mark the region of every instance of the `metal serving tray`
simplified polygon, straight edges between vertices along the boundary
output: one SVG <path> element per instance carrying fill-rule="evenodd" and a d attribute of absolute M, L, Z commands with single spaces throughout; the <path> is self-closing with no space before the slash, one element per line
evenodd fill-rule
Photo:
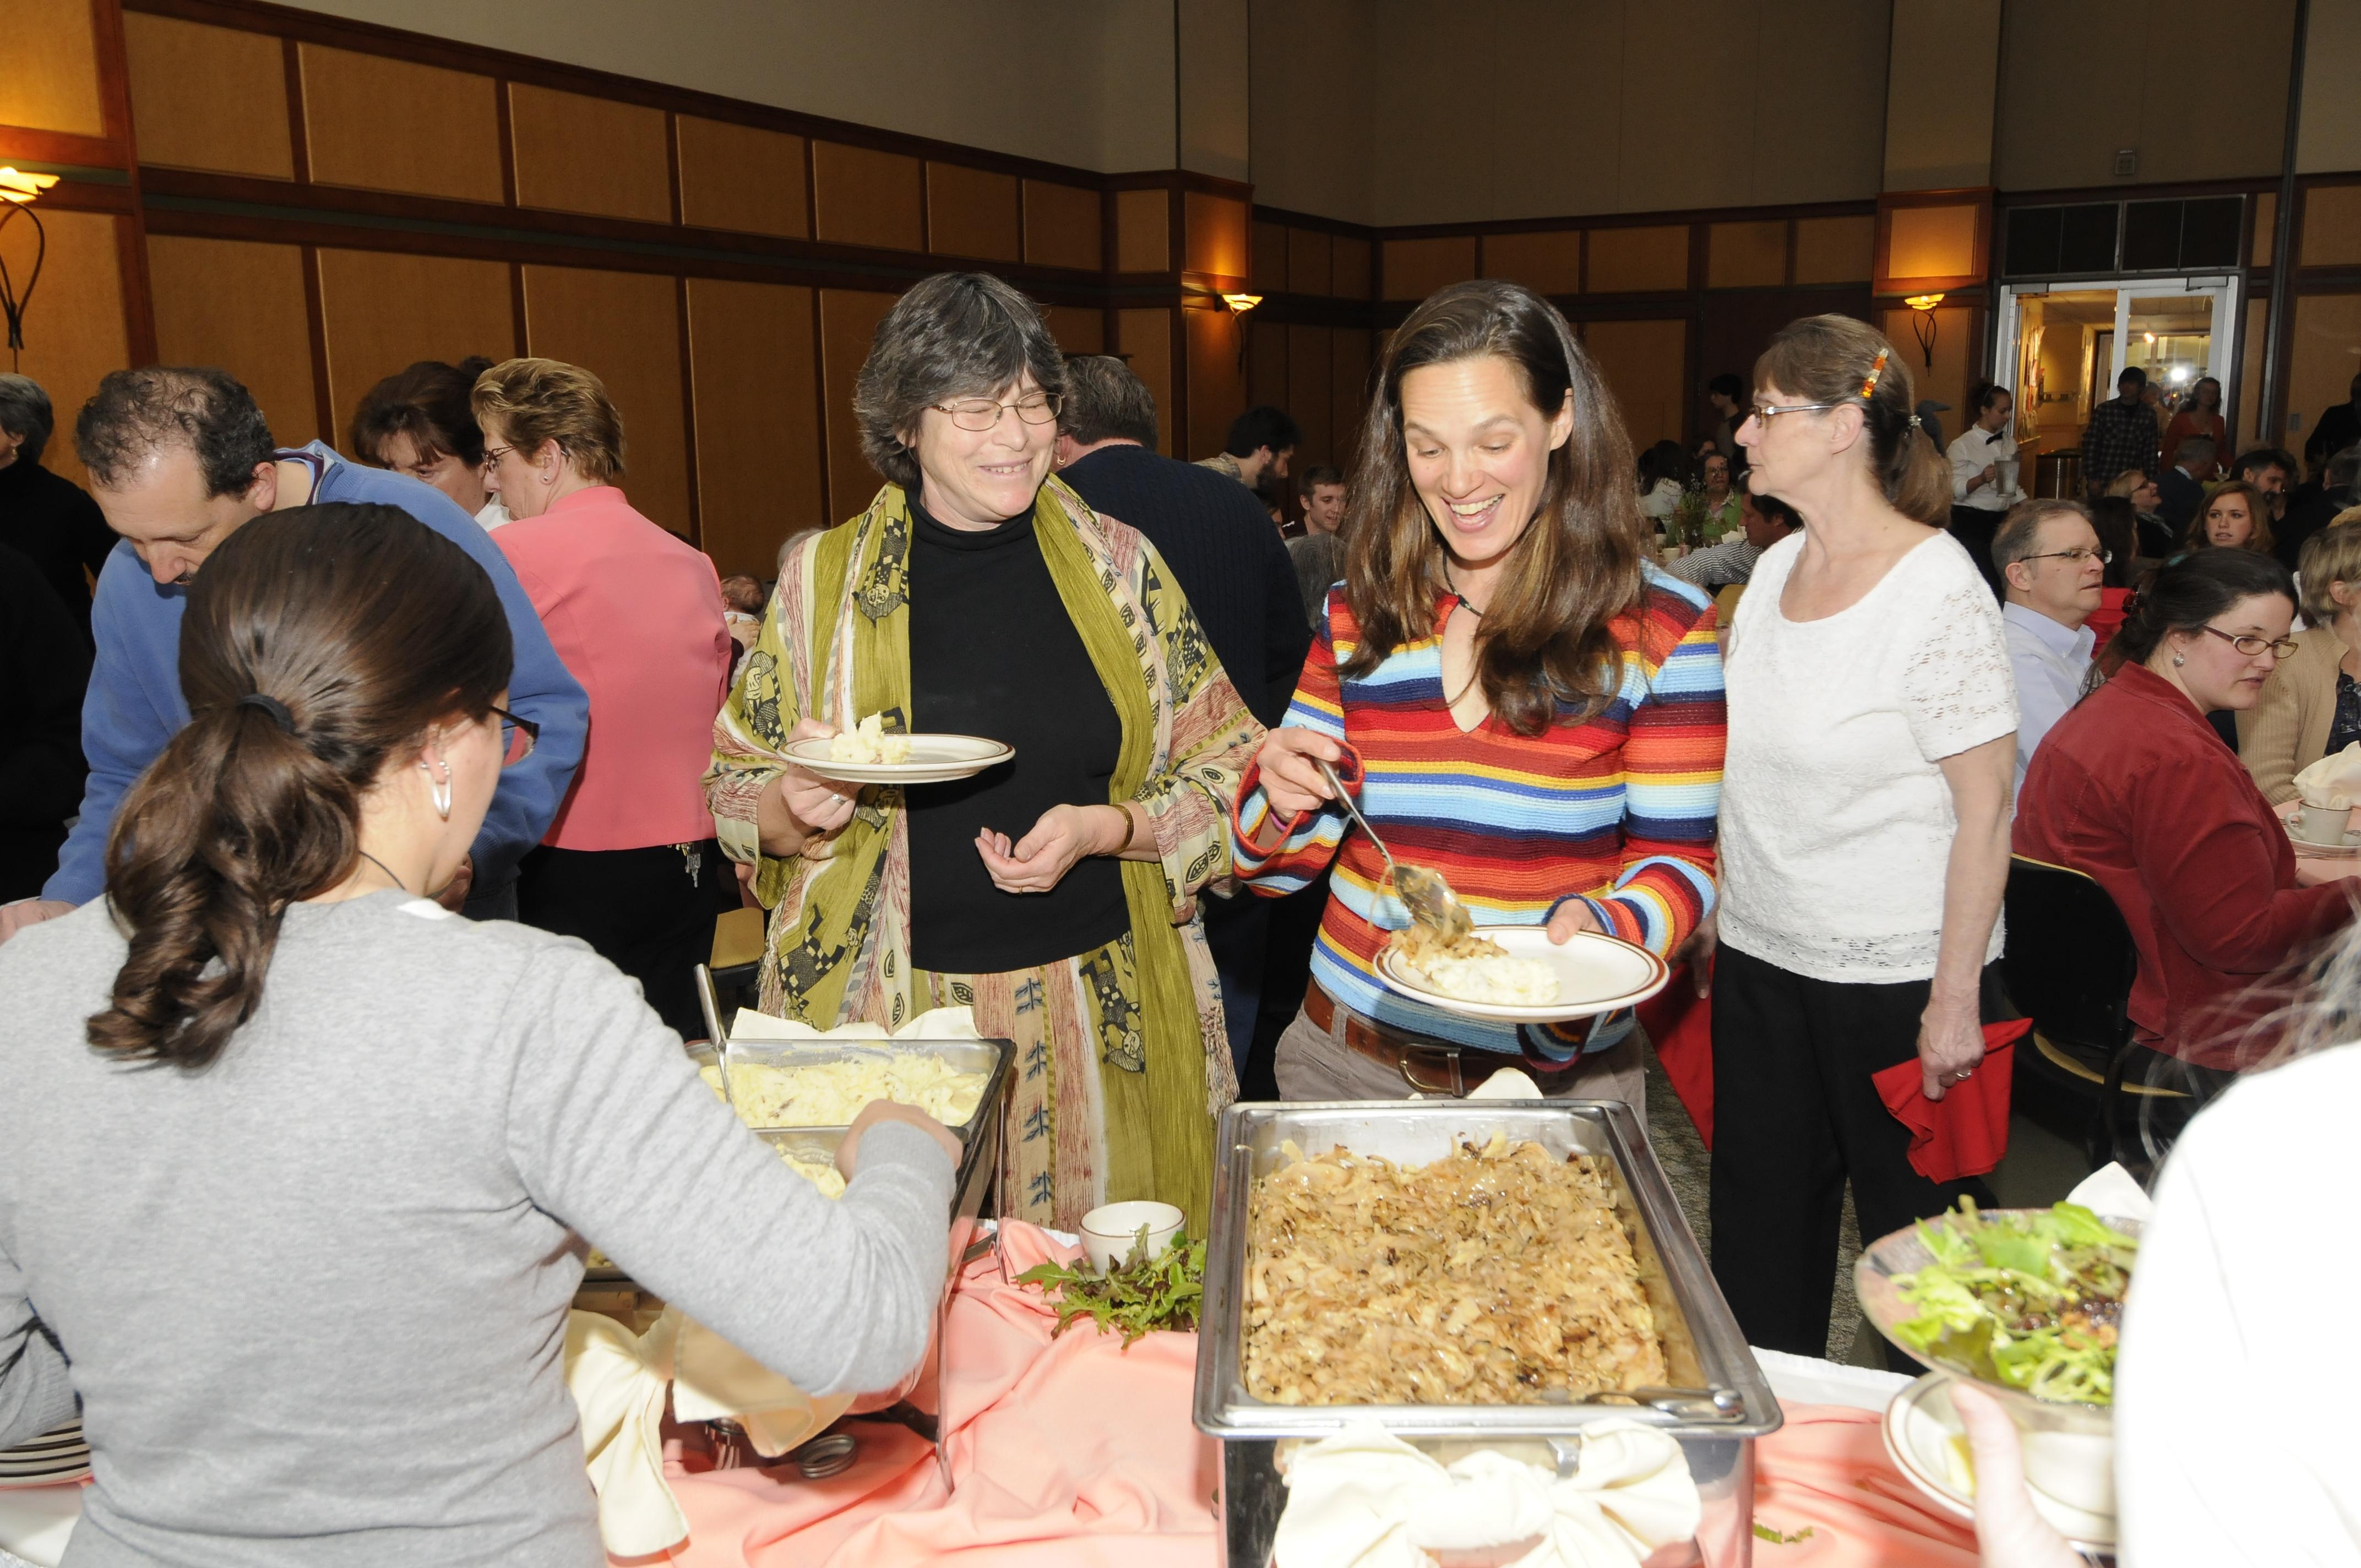
<path fill-rule="evenodd" d="M 1723 1440 L 1759 1437 L 1782 1424 L 1778 1403 L 1729 1310 L 1637 1120 L 1620 1102 L 1437 1102 L 1234 1104 L 1220 1120 L 1193 1415 L 1199 1430 L 1222 1439 L 1324 1438 L 1357 1420 L 1375 1420 L 1397 1436 L 1463 1439 L 1563 1438 L 1597 1420 L 1622 1418 Z M 1578 1153 L 1606 1159 L 1612 1201 L 1631 1239 L 1664 1350 L 1672 1387 L 1634 1400 L 1621 1395 L 1563 1404 L 1298 1406 L 1266 1403 L 1249 1395 L 1242 1376 L 1248 1203 L 1252 1181 L 1282 1163 L 1281 1144 L 1290 1139 L 1309 1157 L 1340 1146 L 1354 1153 L 1419 1165 L 1444 1157 L 1461 1141 L 1483 1145 L 1497 1132 L 1539 1144 L 1554 1157 Z"/>
<path fill-rule="evenodd" d="M 971 1129 L 999 1103 L 1015 1051 L 1010 1041 L 992 1039 L 892 1040 L 739 1043 L 729 1047 L 728 1057 L 733 1065 L 795 1067 L 858 1060 L 890 1060 L 897 1058 L 926 1057 L 939 1058 L 957 1071 L 984 1073 L 987 1080 L 976 1119 L 951 1128 L 965 1139 Z M 685 1047 L 697 1067 L 716 1065 L 720 1057 L 712 1045 L 698 1041 Z"/>

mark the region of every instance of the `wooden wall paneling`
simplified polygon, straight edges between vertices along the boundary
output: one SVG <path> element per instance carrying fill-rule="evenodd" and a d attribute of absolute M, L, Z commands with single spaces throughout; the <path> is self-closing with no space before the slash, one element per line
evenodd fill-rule
<path fill-rule="evenodd" d="M 1186 455 L 1203 456 L 1221 447 L 1230 424 L 1246 407 L 1246 384 L 1240 338 L 1245 324 L 1227 312 L 1217 310 L 1184 310 L 1181 313 L 1188 345 L 1183 394 L 1188 422 L 1177 439 L 1186 443 Z"/>
<path fill-rule="evenodd" d="M 1787 280 L 1789 222 L 1784 219 L 1720 223 L 1709 225 L 1707 287 L 1716 289 L 1782 286 Z"/>
<path fill-rule="evenodd" d="M 1334 292 L 1332 236 L 1324 231 L 1292 227 L 1287 231 L 1287 291 L 1300 294 L 1328 295 Z"/>
<path fill-rule="evenodd" d="M 1245 202 L 1196 191 L 1184 192 L 1184 269 L 1191 271 L 1242 280 L 1247 277 L 1250 267 L 1250 209 Z"/>
<path fill-rule="evenodd" d="M 249 388 L 280 444 L 294 445 L 320 437 L 302 251 L 292 245 L 150 235 L 148 246 L 158 354 L 161 363 L 221 367 Z"/>
<path fill-rule="evenodd" d="M 2286 420 L 2283 437 L 2274 444 L 2300 448 L 2325 411 L 2347 400 L 2349 385 L 2356 372 L 2354 345 L 2361 343 L 2361 293 L 2305 293 L 2294 300 L 2287 387 L 2283 404 Z M 2309 240 L 2310 211 L 2308 203 L 2303 242 Z"/>
<path fill-rule="evenodd" d="M 295 175 L 282 43 L 278 38 L 138 12 L 124 14 L 127 74 L 139 156 L 144 164 L 287 179 Z"/>
<path fill-rule="evenodd" d="M 673 220 L 672 179 L 664 110 L 518 82 L 510 82 L 509 93 L 517 203 L 522 206 L 664 224 Z"/>
<path fill-rule="evenodd" d="M 1368 240 L 1337 236 L 1332 242 L 1332 269 L 1334 291 L 1340 297 L 1356 300 L 1367 300 L 1372 295 L 1372 247 Z"/>
<path fill-rule="evenodd" d="M 1582 235 L 1579 230 L 1494 234 L 1484 236 L 1483 265 L 1486 277 L 1513 280 L 1546 295 L 1573 295 L 1581 291 Z"/>
<path fill-rule="evenodd" d="M 2253 197 L 2253 235 L 2251 247 L 2251 266 L 2257 269 L 2270 266 L 2272 246 L 2275 238 L 2277 192 L 2263 192 Z"/>
<path fill-rule="evenodd" d="M 1099 271 L 1104 265 L 1103 207 L 1100 192 L 1053 181 L 1024 181 L 1026 261 L 1035 265 Z"/>
<path fill-rule="evenodd" d="M 2249 298 L 2244 302 L 2245 323 L 2240 335 L 2240 367 L 2236 385 L 2230 393 L 2236 450 L 2242 451 L 2263 443 L 2261 425 L 2263 399 L 2264 350 L 2268 336 L 2268 298 Z"/>
<path fill-rule="evenodd" d="M 1171 258 L 1170 192 L 1160 188 L 1116 192 L 1115 207 L 1116 236 L 1117 270 L 1126 273 L 1161 273 L 1176 270 Z"/>
<path fill-rule="evenodd" d="M 1045 316 L 1053 338 L 1067 355 L 1099 355 L 1105 352 L 1105 312 L 1094 307 L 1061 306 L 1047 307 Z"/>
<path fill-rule="evenodd" d="M 1170 309 L 1159 308 L 1124 309 L 1118 313 L 1118 350 L 1156 400 L 1159 416 L 1159 450 L 1169 455 L 1183 455 L 1175 428 L 1176 411 L 1173 406 L 1172 323 Z"/>
<path fill-rule="evenodd" d="M 489 77 L 304 42 L 297 44 L 309 176 L 315 182 L 499 204 L 504 200 L 497 82 Z"/>
<path fill-rule="evenodd" d="M 1917 398 L 1945 402 L 1953 410 L 1960 430 L 1974 420 L 1973 408 L 1966 396 L 1982 350 L 1982 334 L 1977 330 L 1979 308 L 1948 305 L 1935 310 L 1936 347 L 1931 367 L 1914 341 L 1914 312 L 1906 308 L 1881 309 L 1878 326 L 1908 359 Z"/>
<path fill-rule="evenodd" d="M 1367 411 L 1367 384 L 1371 368 L 1372 335 L 1367 329 L 1340 327 L 1333 332 L 1331 378 L 1331 461 L 1348 475 L 1357 453 L 1362 423 Z"/>
<path fill-rule="evenodd" d="M 1290 400 L 1289 366 L 1289 327 L 1284 323 L 1262 320 L 1258 313 L 1246 318 L 1248 343 L 1248 368 L 1247 400 L 1249 404 L 1287 407 Z"/>
<path fill-rule="evenodd" d="M 436 359 L 455 365 L 473 354 L 499 361 L 517 354 L 509 265 L 498 261 L 324 247 L 317 253 L 333 444 L 359 458 L 349 447 L 351 422 L 361 399 L 378 381 L 421 359 Z"/>
<path fill-rule="evenodd" d="M 1476 239 L 1471 235 L 1383 241 L 1382 258 L 1384 297 L 1391 301 L 1422 300 L 1442 287 L 1477 276 Z"/>
<path fill-rule="evenodd" d="M 1584 325 L 1584 342 L 1621 410 L 1635 448 L 1642 448 L 1661 439 L 1682 439 L 1686 400 L 1687 323 L 1684 320 L 1592 320 Z"/>
<path fill-rule="evenodd" d="M 2313 185 L 2303 192 L 2297 245 L 2299 264 L 2305 267 L 2361 264 L 2361 185 Z"/>
<path fill-rule="evenodd" d="M 1856 215 L 1798 219 L 1795 223 L 1794 282 L 1798 285 L 1865 282 L 1873 277 L 1875 215 L 1864 214 Z"/>
<path fill-rule="evenodd" d="M 579 366 L 600 377 L 621 418 L 625 434 L 627 472 L 620 485 L 640 512 L 685 538 L 693 534 L 676 279 L 661 275 L 527 264 L 523 269 L 527 353 Z"/>
<path fill-rule="evenodd" d="M 827 516 L 837 522 L 851 518 L 865 509 L 884 481 L 862 454 L 860 433 L 852 412 L 853 389 L 877 325 L 895 304 L 897 295 L 864 291 L 822 290 L 818 297 L 824 389 L 823 414 L 829 488 Z"/>
<path fill-rule="evenodd" d="M 96 137 L 105 135 L 95 16 L 92 0 L 0 0 L 0 38 L 5 38 L 9 64 L 0 74 L 0 124 Z"/>
<path fill-rule="evenodd" d="M 1687 225 L 1637 227 L 1599 227 L 1589 232 L 1587 287 L 1590 293 L 1627 291 L 1677 291 L 1688 289 L 1690 235 Z"/>
<path fill-rule="evenodd" d="M 806 143 L 801 137 L 697 116 L 675 115 L 682 221 L 695 226 L 791 238 L 808 238 Z"/>
<path fill-rule="evenodd" d="M 1981 208 L 1965 203 L 1928 206 L 1896 206 L 1891 209 L 1889 247 L 1885 275 L 1894 279 L 1958 277 L 1976 273 L 1977 233 Z"/>
<path fill-rule="evenodd" d="M 928 248 L 938 255 L 1009 262 L 1022 259 L 1020 195 L 1016 176 L 930 160 L 925 165 Z"/>
<path fill-rule="evenodd" d="M 812 144 L 818 239 L 837 243 L 913 251 L 926 249 L 924 198 L 920 160 L 913 157 L 818 139 Z"/>
<path fill-rule="evenodd" d="M 1300 474 L 1311 463 L 1334 463 L 1332 390 L 1334 333 L 1330 327 L 1298 323 L 1288 327 L 1289 398 L 1284 406 L 1296 421 L 1301 432 L 1301 446 L 1292 465 L 1292 472 Z"/>
<path fill-rule="evenodd" d="M 1267 294 L 1289 291 L 1289 254 L 1290 229 L 1277 223 L 1256 221 L 1251 228 L 1251 251 L 1247 283 L 1250 290 Z"/>
<path fill-rule="evenodd" d="M 686 282 L 697 490 L 703 546 L 723 575 L 741 571 L 765 580 L 775 574 L 778 547 L 790 532 L 832 522 L 821 466 L 822 433 L 815 375 L 813 290 L 797 286 L 690 279 Z"/>
<path fill-rule="evenodd" d="M 58 427 L 48 444 L 41 466 L 82 484 L 87 478 L 72 447 L 71 428 L 76 413 L 106 372 L 132 362 L 125 312 L 118 232 L 132 220 L 104 213 L 50 210 L 43 212 L 48 253 L 38 294 L 28 302 L 23 320 L 25 344 L 14 369 L 39 383 L 51 399 Z M 31 225 L 19 220 L 0 230 L 0 256 L 19 283 L 29 272 L 36 238 Z"/>

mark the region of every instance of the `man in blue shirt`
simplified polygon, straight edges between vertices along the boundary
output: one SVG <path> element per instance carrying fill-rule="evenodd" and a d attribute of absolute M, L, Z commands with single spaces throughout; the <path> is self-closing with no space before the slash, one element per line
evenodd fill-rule
<path fill-rule="evenodd" d="M 108 524 L 121 538 L 100 574 L 92 615 L 96 660 L 82 710 L 82 743 L 91 769 L 79 817 L 40 898 L 0 906 L 0 941 L 25 926 L 63 914 L 103 892 L 105 846 L 116 807 L 129 786 L 190 718 L 176 668 L 185 587 L 214 548 L 255 516 L 318 502 L 373 502 L 395 506 L 464 548 L 489 574 L 507 612 L 515 648 L 508 708 L 540 727 L 531 755 L 505 772 L 472 853 L 471 916 L 513 918 L 515 864 L 544 834 L 563 801 L 584 750 L 588 721 L 587 694 L 564 667 L 513 572 L 484 530 L 437 489 L 407 476 L 356 466 L 318 442 L 298 450 L 275 449 L 265 418 L 244 386 L 220 369 L 151 367 L 109 373 L 77 421 L 77 447 Z"/>

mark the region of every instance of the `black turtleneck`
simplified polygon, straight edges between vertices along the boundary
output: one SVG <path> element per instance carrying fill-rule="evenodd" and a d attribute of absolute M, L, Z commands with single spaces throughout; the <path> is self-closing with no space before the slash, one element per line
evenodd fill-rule
<path fill-rule="evenodd" d="M 1013 761 L 965 780 L 909 787 L 906 793 L 910 837 L 912 962 L 921 969 L 950 973 L 1000 973 L 1070 958 L 1114 939 L 1129 926 L 1118 863 L 1106 856 L 1082 859 L 1049 894 L 1005 894 L 992 883 L 973 840 L 987 827 L 1020 840 L 1052 805 L 1105 803 L 1122 740 L 1120 720 L 1051 578 L 1028 511 L 982 532 L 953 530 L 932 518 L 913 494 L 909 635 L 914 731 L 986 736 L 1015 747 Z"/>

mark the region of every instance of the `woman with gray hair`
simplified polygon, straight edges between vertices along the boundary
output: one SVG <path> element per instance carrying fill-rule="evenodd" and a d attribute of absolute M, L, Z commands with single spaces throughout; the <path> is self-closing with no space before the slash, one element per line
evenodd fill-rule
<path fill-rule="evenodd" d="M 116 540 L 93 499 L 80 487 L 40 466 L 55 422 L 51 402 L 44 389 L 28 377 L 0 373 L 0 542 L 29 556 L 67 609 L 88 645 L 93 586 Z"/>
<path fill-rule="evenodd" d="M 821 1028 L 864 1021 L 897 1027 L 931 1006 L 971 1005 L 982 1034 L 1014 1040 L 1021 1060 L 1004 1105 L 1000 1212 L 1068 1229 L 1101 1202 L 1152 1197 L 1182 1206 L 1201 1236 L 1210 1197 L 1211 1115 L 1235 1095 L 1220 996 L 1195 905 L 1200 893 L 1231 877 L 1225 812 L 1261 734 L 1162 561 L 1133 529 L 1094 512 L 1050 470 L 1065 366 L 1035 305 L 1003 282 L 983 274 L 938 274 L 910 290 L 879 326 L 854 392 L 865 455 L 887 482 L 862 515 L 800 545 L 785 562 L 761 634 L 717 723 L 708 794 L 727 852 L 754 868 L 753 890 L 771 913 L 762 1006 Z M 847 729 L 874 714 L 890 732 L 968 732 L 1008 743 L 1016 757 L 969 779 L 899 788 L 834 784 L 789 762 L 787 743 Z"/>

